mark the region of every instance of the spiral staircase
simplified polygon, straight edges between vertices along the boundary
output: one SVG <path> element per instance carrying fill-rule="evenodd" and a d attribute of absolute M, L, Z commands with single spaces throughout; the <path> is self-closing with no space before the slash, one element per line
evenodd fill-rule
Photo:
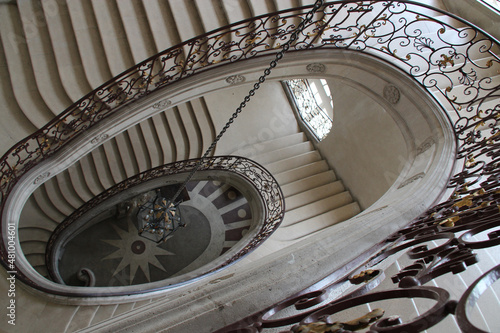
<path fill-rule="evenodd" d="M 75 1 L 0 1 L 0 46 L 2 118 L 0 135 L 2 152 L 6 152 L 19 141 L 46 125 L 59 113 L 102 84 L 138 63 L 170 47 L 223 26 L 268 13 L 313 4 L 312 0 L 231 0 L 209 1 L 202 0 L 136 1 L 79 0 Z M 232 85 L 228 80 L 224 89 L 210 88 L 205 94 L 194 89 L 173 106 L 166 105 L 151 117 L 127 125 L 115 135 L 95 137 L 100 145 L 63 171 L 39 183 L 23 208 L 18 228 L 19 242 L 26 260 L 42 276 L 50 279 L 45 260 L 47 243 L 55 228 L 78 208 L 102 192 L 133 176 L 161 165 L 200 157 L 217 135 L 232 110 L 221 111 L 221 106 L 237 105 L 249 86 L 242 82 Z M 277 112 L 283 125 L 270 135 L 242 136 L 237 131 L 227 134 L 228 141 L 219 143 L 213 155 L 235 155 L 247 157 L 259 163 L 272 173 L 282 190 L 285 198 L 286 215 L 280 227 L 272 237 L 249 256 L 234 265 L 229 272 L 207 283 L 217 293 L 216 285 L 236 272 L 261 263 L 272 263 L 272 254 L 291 247 L 303 248 L 308 238 L 357 215 L 372 204 L 361 204 L 356 201 L 357 193 L 348 189 L 335 173 L 337 166 L 326 158 L 321 146 L 305 134 L 292 113 Z M 61 301 L 58 296 L 51 298 L 18 283 L 16 292 L 18 322 L 12 331 L 29 332 L 41 327 L 50 327 L 53 332 L 106 331 L 108 321 L 117 327 L 117 321 L 128 313 L 140 314 L 142 309 L 153 312 L 164 302 L 176 303 L 173 297 L 186 295 L 184 290 L 175 290 L 170 293 L 149 293 L 131 300 L 126 297 L 110 299 L 100 298 L 96 301 L 84 299 Z M 269 103 L 291 109 L 280 82 L 268 82 L 261 99 L 274 99 Z M 188 314 L 180 315 L 175 326 L 163 328 L 175 332 L 187 331 L 192 325 Z M 208 311 L 210 301 L 189 300 L 184 305 L 202 313 Z M 270 117 L 260 114 L 252 129 L 254 133 L 266 127 Z M 9 287 L 6 273 L 2 271 L 2 292 L 7 293 Z M 449 9 L 438 0 L 425 2 L 439 9 Z M 492 85 L 499 83 L 498 73 L 491 73 Z M 443 87 L 435 86 L 436 98 L 446 99 L 438 93 Z M 485 65 L 492 58 L 480 58 L 477 62 Z M 253 305 L 247 308 L 248 315 L 257 308 Z M 149 324 L 142 322 L 145 329 L 155 330 Z M 219 328 L 225 326 L 218 321 L 213 327 Z M 227 304 L 217 304 L 221 312 Z M 242 318 L 237 313 L 233 321 Z M 474 56 L 481 57 L 481 51 Z"/>

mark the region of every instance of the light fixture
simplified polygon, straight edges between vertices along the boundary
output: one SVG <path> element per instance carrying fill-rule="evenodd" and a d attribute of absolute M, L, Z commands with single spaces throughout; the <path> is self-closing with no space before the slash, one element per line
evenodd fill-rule
<path fill-rule="evenodd" d="M 179 208 L 179 204 L 183 201 L 172 202 L 166 199 L 162 194 L 161 189 L 156 189 L 156 196 L 148 199 L 144 204 L 140 205 L 137 214 L 137 221 L 139 225 L 139 235 L 145 238 L 153 241 L 157 243 L 166 242 L 169 237 L 180 227 L 185 227 L 186 223 L 181 218 L 181 211 Z"/>
<path fill-rule="evenodd" d="M 180 227 L 184 227 L 185 223 L 181 219 L 179 205 L 183 200 L 176 201 L 181 194 L 186 191 L 186 185 L 200 168 L 203 163 L 213 150 L 218 142 L 243 109 L 255 94 L 275 67 L 306 27 L 307 23 L 311 22 L 316 12 L 323 6 L 324 0 L 316 0 L 311 11 L 306 14 L 304 19 L 291 34 L 290 37 L 282 46 L 268 66 L 248 93 L 208 148 L 173 196 L 169 196 L 170 200 L 161 195 L 161 190 L 157 190 L 157 196 L 152 200 L 140 206 L 137 214 L 139 225 L 139 235 L 158 243 L 164 242 Z"/>

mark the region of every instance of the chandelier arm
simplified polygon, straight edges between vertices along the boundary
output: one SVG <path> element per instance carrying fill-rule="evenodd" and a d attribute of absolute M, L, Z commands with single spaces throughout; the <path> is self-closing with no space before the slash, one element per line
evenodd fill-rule
<path fill-rule="evenodd" d="M 305 28 L 307 23 L 311 22 L 314 15 L 324 4 L 324 0 L 317 0 L 310 11 L 306 14 L 305 18 L 292 33 L 288 41 L 284 44 L 279 52 L 275 55 L 275 59 L 270 62 L 269 66 L 265 69 L 263 74 L 259 77 L 258 81 L 248 93 L 224 126 L 190 173 L 169 202 L 169 203 L 174 203 L 183 190 L 194 175 L 200 168 L 205 158 L 207 158 L 223 135 L 242 111 L 255 93 L 261 86 L 261 85 L 271 73 L 272 69 L 276 67 L 278 63 L 289 49 L 292 43 L 293 43 L 298 39 L 299 35 Z"/>

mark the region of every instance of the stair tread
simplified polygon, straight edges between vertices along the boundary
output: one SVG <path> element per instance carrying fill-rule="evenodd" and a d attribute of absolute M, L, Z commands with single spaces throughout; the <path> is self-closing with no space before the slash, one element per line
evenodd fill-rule
<path fill-rule="evenodd" d="M 287 210 L 292 210 L 294 209 L 310 203 L 345 191 L 345 188 L 342 181 L 334 181 L 320 186 L 309 189 L 291 196 L 285 197 L 285 206 Z"/>
<path fill-rule="evenodd" d="M 311 218 L 308 220 L 300 223 L 296 223 L 292 225 L 280 227 L 276 232 L 276 236 L 275 239 L 283 241 L 288 241 L 301 239 L 321 230 L 336 224 L 347 220 L 355 216 L 361 211 L 357 203 L 354 202 L 336 209 Z"/>
<path fill-rule="evenodd" d="M 304 165 L 313 163 L 321 160 L 321 155 L 316 151 L 311 151 L 294 156 L 265 165 L 266 169 L 273 174 L 278 173 L 284 172 L 291 169 L 298 168 Z"/>
<path fill-rule="evenodd" d="M 274 176 L 280 185 L 285 185 L 306 177 L 329 170 L 328 164 L 325 161 L 321 160 L 320 161 L 314 162 L 300 167 L 285 171 Z"/>
<path fill-rule="evenodd" d="M 289 226 L 309 219 L 314 217 L 342 207 L 349 204 L 353 202 L 351 195 L 348 191 L 345 191 L 340 193 L 327 197 L 288 211 L 286 212 L 285 217 L 282 223 L 283 227 Z"/>
<path fill-rule="evenodd" d="M 304 133 L 300 132 L 270 140 L 264 142 L 260 142 L 242 147 L 237 150 L 232 154 L 237 155 L 246 156 L 252 158 L 261 154 L 281 149 L 291 145 L 302 143 L 307 141 L 307 138 Z"/>
<path fill-rule="evenodd" d="M 304 141 L 306 142 L 301 142 L 293 145 L 268 152 L 256 156 L 252 159 L 262 164 L 269 164 L 281 160 L 295 156 L 299 154 L 303 154 L 314 150 L 314 146 L 308 141 Z"/>
<path fill-rule="evenodd" d="M 321 172 L 308 177 L 303 178 L 287 184 L 280 186 L 285 196 L 286 197 L 294 195 L 301 192 L 306 191 L 312 188 L 327 184 L 336 180 L 336 176 L 332 170 L 326 170 L 328 171 Z"/>

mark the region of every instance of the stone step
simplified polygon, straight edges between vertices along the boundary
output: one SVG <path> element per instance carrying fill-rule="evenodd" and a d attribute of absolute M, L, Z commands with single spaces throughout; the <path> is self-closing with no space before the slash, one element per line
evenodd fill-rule
<path fill-rule="evenodd" d="M 196 158 L 202 156 L 202 140 L 200 131 L 196 121 L 191 103 L 187 102 L 178 106 L 179 114 L 182 125 L 184 129 L 185 135 L 188 139 L 188 150 L 187 154 L 188 158 Z"/>
<path fill-rule="evenodd" d="M 152 36 L 152 32 L 149 25 L 147 16 L 142 1 L 128 0 L 121 0 L 116 2 L 120 16 L 125 32 L 127 40 L 134 63 L 138 63 L 159 52 L 160 51 L 156 49 L 154 40 Z"/>
<path fill-rule="evenodd" d="M 174 108 L 167 110 L 165 114 L 171 134 L 175 149 L 176 154 L 174 155 L 176 161 L 183 160 L 187 159 L 189 155 L 189 142 L 185 132 L 182 127 L 182 121 L 178 110 L 175 106 Z"/>
<path fill-rule="evenodd" d="M 225 26 L 229 24 L 229 22 L 222 6 L 215 6 L 211 3 L 205 0 L 195 0 L 197 11 L 201 20 L 201 24 L 206 32 L 214 30 L 220 27 Z"/>
<path fill-rule="evenodd" d="M 24 254 L 45 254 L 46 244 L 46 240 L 34 240 L 30 241 L 25 241 L 21 243 L 22 250 Z"/>
<path fill-rule="evenodd" d="M 197 122 L 201 136 L 201 141 L 200 145 L 204 154 L 205 150 L 206 151 L 216 137 L 215 128 L 209 113 L 207 105 L 204 98 L 202 97 L 190 101 L 191 106 L 193 111 L 193 115 Z"/>
<path fill-rule="evenodd" d="M 43 240 L 45 242 L 50 238 L 51 232 L 50 230 L 47 230 L 40 227 L 28 227 L 24 228 L 19 228 L 19 240 L 22 245 L 24 242 L 33 241 L 41 241 Z"/>
<path fill-rule="evenodd" d="M 205 32 L 201 23 L 196 14 L 198 14 L 195 4 L 191 1 L 184 1 L 168 0 L 169 7 L 172 13 L 173 22 L 175 23 L 175 31 L 179 34 L 181 42 L 187 40 L 204 33 Z"/>
<path fill-rule="evenodd" d="M 29 1 L 25 1 L 18 4 L 20 16 L 23 17 L 23 26 L 32 66 L 33 72 L 39 92 L 47 106 L 55 116 L 73 103 L 66 93 L 59 78 L 58 70 L 52 49 L 46 46 L 51 44 L 49 33 L 45 24 L 38 24 L 34 23 L 40 19 L 42 12 L 35 2 Z"/>
<path fill-rule="evenodd" d="M 77 43 L 74 34 L 70 16 L 66 5 L 62 4 L 57 4 L 58 15 L 50 15 L 53 11 L 52 3 L 48 2 L 41 2 L 45 19 L 50 37 L 51 43 L 61 82 L 67 94 L 72 101 L 76 101 L 93 89 L 87 79 L 83 66 Z"/>
<path fill-rule="evenodd" d="M 298 168 L 307 164 L 310 164 L 321 160 L 321 155 L 316 151 L 310 151 L 303 154 L 295 156 L 282 160 L 268 164 L 266 164 L 266 169 L 273 174 L 277 174 L 296 168 Z"/>
<path fill-rule="evenodd" d="M 43 185 L 38 190 L 34 192 L 32 196 L 33 196 L 35 200 L 40 211 L 51 220 L 55 222 L 56 224 L 61 222 L 66 216 L 60 212 L 54 205 L 49 198 L 45 188 Z"/>
<path fill-rule="evenodd" d="M 45 254 L 41 253 L 33 253 L 29 254 L 25 254 L 26 257 L 33 267 L 44 267 L 45 265 Z"/>
<path fill-rule="evenodd" d="M 53 178 L 43 184 L 44 188 L 45 187 L 48 199 L 49 199 L 54 207 L 62 214 L 66 216 L 72 213 L 76 207 L 74 207 L 68 203 L 69 202 L 65 199 L 65 195 L 61 191 L 55 178 Z"/>
<path fill-rule="evenodd" d="M 283 148 L 272 151 L 255 156 L 253 159 L 259 163 L 264 164 L 268 164 L 302 154 L 313 151 L 314 147 L 311 142 L 307 141 L 308 142 L 303 142 Z"/>
<path fill-rule="evenodd" d="M 307 177 L 282 185 L 281 188 L 286 198 L 287 197 L 292 196 L 304 191 L 318 187 L 323 185 L 328 184 L 336 180 L 336 176 L 332 170 L 326 170 L 326 171 L 315 174 L 311 176 Z"/>
<path fill-rule="evenodd" d="M 0 34 L 6 61 L 8 73 L 12 74 L 9 77 L 9 84 L 13 94 L 11 97 L 19 107 L 26 119 L 36 128 L 40 128 L 50 121 L 53 117 L 53 113 L 47 106 L 40 95 L 32 68 L 30 58 L 26 44 L 22 38 L 24 34 L 22 24 L 22 20 L 16 6 L 0 6 Z M 21 36 L 18 42 L 10 43 L 11 36 Z"/>
<path fill-rule="evenodd" d="M 91 2 L 96 20 L 99 35 L 101 39 L 107 61 L 111 73 L 114 77 L 127 69 L 131 67 L 135 64 L 131 55 L 128 42 L 124 28 L 120 18 L 119 11 L 115 1 L 99 0 L 92 0 Z"/>
<path fill-rule="evenodd" d="M 115 168 L 116 164 L 109 161 L 106 154 L 104 147 L 101 146 L 93 150 L 91 154 L 99 181 L 104 189 L 111 187 L 115 184 L 112 173 L 112 169 Z M 70 193 L 64 194 L 67 195 L 71 195 Z"/>
<path fill-rule="evenodd" d="M 91 1 L 83 0 L 69 1 L 67 4 L 70 17 L 84 70 L 89 83 L 94 90 L 103 83 L 107 81 L 113 76 L 108 65 L 104 48 L 101 37 L 98 30 L 97 23 Z"/>
<path fill-rule="evenodd" d="M 252 14 L 253 17 L 277 11 L 276 5 L 272 1 L 264 0 L 251 0 L 253 1 L 249 1 L 249 5 L 253 15 Z"/>
<path fill-rule="evenodd" d="M 182 41 L 178 33 L 175 28 L 175 25 L 168 1 L 143 1 L 142 3 L 146 14 L 154 42 L 157 50 L 161 51 L 178 44 Z"/>
<path fill-rule="evenodd" d="M 80 197 L 83 202 L 87 202 L 89 200 L 94 196 L 87 185 L 84 177 L 82 168 L 80 164 L 75 164 L 68 168 L 67 171 L 71 182 L 71 186 L 76 194 Z"/>
<path fill-rule="evenodd" d="M 303 178 L 312 176 L 319 173 L 324 172 L 329 170 L 329 166 L 325 161 L 321 160 L 316 162 L 299 167 L 294 169 L 288 170 L 279 174 L 275 175 L 276 180 L 280 186 L 288 184 L 294 182 Z"/>
<path fill-rule="evenodd" d="M 176 160 L 176 156 L 175 145 L 173 141 L 172 134 L 169 128 L 167 119 L 165 113 L 161 113 L 152 117 L 152 121 L 154 124 L 156 135 L 161 146 L 162 157 L 163 159 L 163 164 L 166 164 Z"/>
<path fill-rule="evenodd" d="M 348 191 L 344 191 L 344 192 L 327 197 L 288 211 L 286 212 L 285 217 L 280 227 L 286 227 L 305 221 L 309 222 L 310 219 L 327 212 L 340 208 L 353 202 L 351 195 Z"/>
<path fill-rule="evenodd" d="M 37 272 L 42 276 L 48 278 L 49 278 L 49 274 L 47 269 L 45 265 L 41 266 L 38 266 L 34 267 Z"/>
<path fill-rule="evenodd" d="M 140 123 L 139 125 L 141 132 L 144 146 L 147 152 L 147 157 L 149 160 L 149 164 L 151 168 L 157 166 L 162 165 L 163 161 L 162 154 L 157 152 L 161 152 L 161 145 L 158 138 L 156 134 L 155 126 L 151 118 Z"/>
<path fill-rule="evenodd" d="M 293 213 L 295 209 L 316 201 L 338 194 L 346 190 L 342 182 L 343 181 L 335 181 L 324 185 L 307 190 L 291 196 L 287 196 L 285 201 L 285 205 L 287 212 Z"/>
<path fill-rule="evenodd" d="M 130 141 L 130 145 L 132 149 L 129 153 L 130 158 L 136 162 L 133 164 L 137 165 L 137 169 L 138 173 L 151 169 L 151 163 L 148 150 L 141 128 L 141 125 L 132 127 L 128 131 L 127 129 L 128 138 Z"/>
<path fill-rule="evenodd" d="M 57 227 L 59 221 L 56 221 L 49 216 L 40 208 L 34 195 L 32 195 L 27 201 L 23 210 L 21 214 L 19 226 L 20 231 L 25 229 L 23 228 L 30 228 L 41 229 L 46 231 L 50 233 Z M 31 237 L 27 237 L 27 236 L 23 238 L 30 239 L 34 239 Z M 19 232 L 25 232 L 24 230 Z"/>
<path fill-rule="evenodd" d="M 59 174 L 55 176 L 55 180 L 56 180 L 61 191 L 64 195 L 65 200 L 74 208 L 78 208 L 85 203 L 81 198 L 74 190 L 72 186 L 70 178 L 69 173 L 65 172 Z"/>
<path fill-rule="evenodd" d="M 97 195 L 106 189 L 104 188 L 99 180 L 98 172 L 97 171 L 91 154 L 88 154 L 81 158 L 79 163 L 81 167 L 85 183 L 90 190 L 93 196 Z M 75 188 L 76 192 L 81 190 L 79 188 Z M 127 158 L 131 161 L 130 157 Z"/>
<path fill-rule="evenodd" d="M 273 235 L 273 239 L 281 241 L 292 241 L 301 239 L 314 233 L 338 223 L 345 221 L 359 213 L 360 209 L 358 204 L 354 202 L 336 209 L 314 217 L 302 223 L 296 223 L 292 225 L 280 227 Z"/>
<path fill-rule="evenodd" d="M 232 154 L 236 155 L 245 156 L 252 158 L 266 153 L 275 151 L 289 146 L 306 142 L 307 138 L 304 133 L 301 132 L 290 135 L 263 142 L 261 142 L 246 146 L 239 149 Z"/>

